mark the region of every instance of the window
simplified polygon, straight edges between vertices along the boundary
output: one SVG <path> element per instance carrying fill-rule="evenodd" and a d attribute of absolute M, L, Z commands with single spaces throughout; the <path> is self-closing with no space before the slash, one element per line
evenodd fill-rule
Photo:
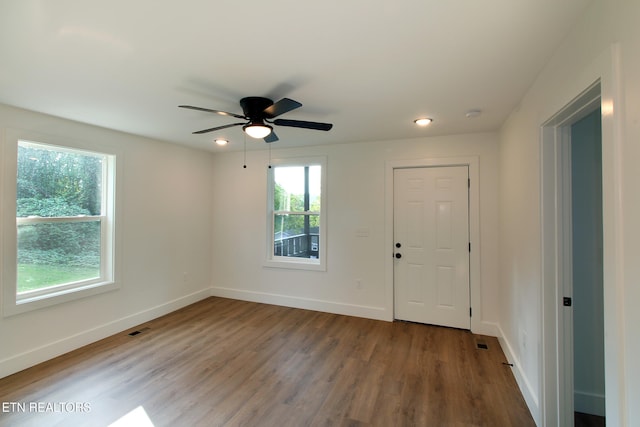
<path fill-rule="evenodd" d="M 114 174 L 115 156 L 107 154 L 73 148 L 19 140 L 17 146 L 15 173 L 15 242 L 12 246 L 16 261 L 11 280 L 15 285 L 10 299 L 15 309 L 8 312 L 18 312 L 95 293 L 98 287 L 110 288 L 114 281 L 113 245 L 114 241 Z M 30 308 L 19 308 L 34 305 Z"/>
<path fill-rule="evenodd" d="M 325 196 L 324 173 L 324 158 L 313 159 L 293 159 L 273 161 L 269 173 L 269 200 L 267 265 L 291 268 L 318 269 L 325 270 L 325 249 L 324 201 Z"/>

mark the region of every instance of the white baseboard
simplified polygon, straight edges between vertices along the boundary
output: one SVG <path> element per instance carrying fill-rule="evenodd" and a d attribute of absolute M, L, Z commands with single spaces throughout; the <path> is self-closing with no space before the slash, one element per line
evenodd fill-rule
<path fill-rule="evenodd" d="M 110 322 L 65 338 L 30 350 L 26 352 L 4 359 L 0 361 L 0 378 L 10 375 L 81 347 L 107 337 L 121 332 L 132 327 L 159 317 L 201 300 L 210 296 L 209 289 L 205 289 L 168 302 Z"/>
<path fill-rule="evenodd" d="M 605 397 L 603 394 L 599 394 L 574 390 L 574 411 L 594 415 L 605 416 Z"/>
<path fill-rule="evenodd" d="M 498 324 L 494 322 L 481 321 L 476 324 L 472 323 L 472 327 L 471 331 L 475 334 L 483 335 L 495 337 L 501 337 L 501 331 Z"/>
<path fill-rule="evenodd" d="M 218 287 L 211 287 L 211 296 L 215 296 L 240 300 L 311 310 L 358 317 L 387 321 L 393 321 L 393 315 L 389 313 L 385 308 L 341 303 L 308 298 L 291 296 L 237 289 Z"/>
<path fill-rule="evenodd" d="M 513 370 L 514 376 L 532 416 L 537 426 L 542 426 L 542 415 L 537 394 L 534 391 L 521 365 L 520 360 L 516 357 L 512 347 L 507 339 L 499 324 L 496 325 L 499 332 L 498 339 L 506 358 L 508 362 L 513 364 Z"/>

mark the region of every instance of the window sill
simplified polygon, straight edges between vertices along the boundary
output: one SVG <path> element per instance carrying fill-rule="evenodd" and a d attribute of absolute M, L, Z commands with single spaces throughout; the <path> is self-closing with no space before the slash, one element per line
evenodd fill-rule
<path fill-rule="evenodd" d="M 305 258 L 281 257 L 277 257 L 277 258 L 265 260 L 262 266 L 269 268 L 289 269 L 315 271 L 326 271 L 326 265 L 318 260 L 314 260 Z"/>
<path fill-rule="evenodd" d="M 5 317 L 28 312 L 47 307 L 80 299 L 95 295 L 112 291 L 118 289 L 119 285 L 114 282 L 100 282 L 83 286 L 28 298 L 18 299 L 12 301 L 8 301 L 5 305 L 3 315 Z"/>

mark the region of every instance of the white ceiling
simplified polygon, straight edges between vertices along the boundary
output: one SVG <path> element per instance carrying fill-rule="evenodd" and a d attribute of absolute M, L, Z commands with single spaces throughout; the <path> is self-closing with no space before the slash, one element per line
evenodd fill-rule
<path fill-rule="evenodd" d="M 342 0 L 307 1 L 297 0 L 179 0 L 0 0 L 0 102 L 36 111 L 148 137 L 212 150 L 241 150 L 244 136 L 240 127 L 204 135 L 194 135 L 190 132 L 238 121 L 234 118 L 177 108 L 180 103 L 239 113 L 243 112 L 237 101 L 245 96 L 289 97 L 302 103 L 304 107 L 286 114 L 282 118 L 334 123 L 330 132 L 278 127 L 278 147 L 392 139 L 497 130 L 522 97 L 589 0 L 400 0 L 396 1 Z M 429 128 L 417 128 L 411 121 L 422 115 L 435 119 Z M 212 145 L 213 136 L 227 137 L 232 143 L 223 149 Z M 483 115 L 472 119 L 464 117 L 468 109 L 482 109 Z"/>

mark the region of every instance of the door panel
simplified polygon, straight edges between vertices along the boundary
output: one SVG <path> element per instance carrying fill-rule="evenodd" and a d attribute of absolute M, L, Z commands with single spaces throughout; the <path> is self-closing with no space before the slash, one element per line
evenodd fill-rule
<path fill-rule="evenodd" d="M 469 265 L 468 166 L 434 167 L 394 169 L 394 233 L 396 258 L 394 262 L 395 317 L 398 319 L 461 328 L 470 329 L 469 304 Z"/>

